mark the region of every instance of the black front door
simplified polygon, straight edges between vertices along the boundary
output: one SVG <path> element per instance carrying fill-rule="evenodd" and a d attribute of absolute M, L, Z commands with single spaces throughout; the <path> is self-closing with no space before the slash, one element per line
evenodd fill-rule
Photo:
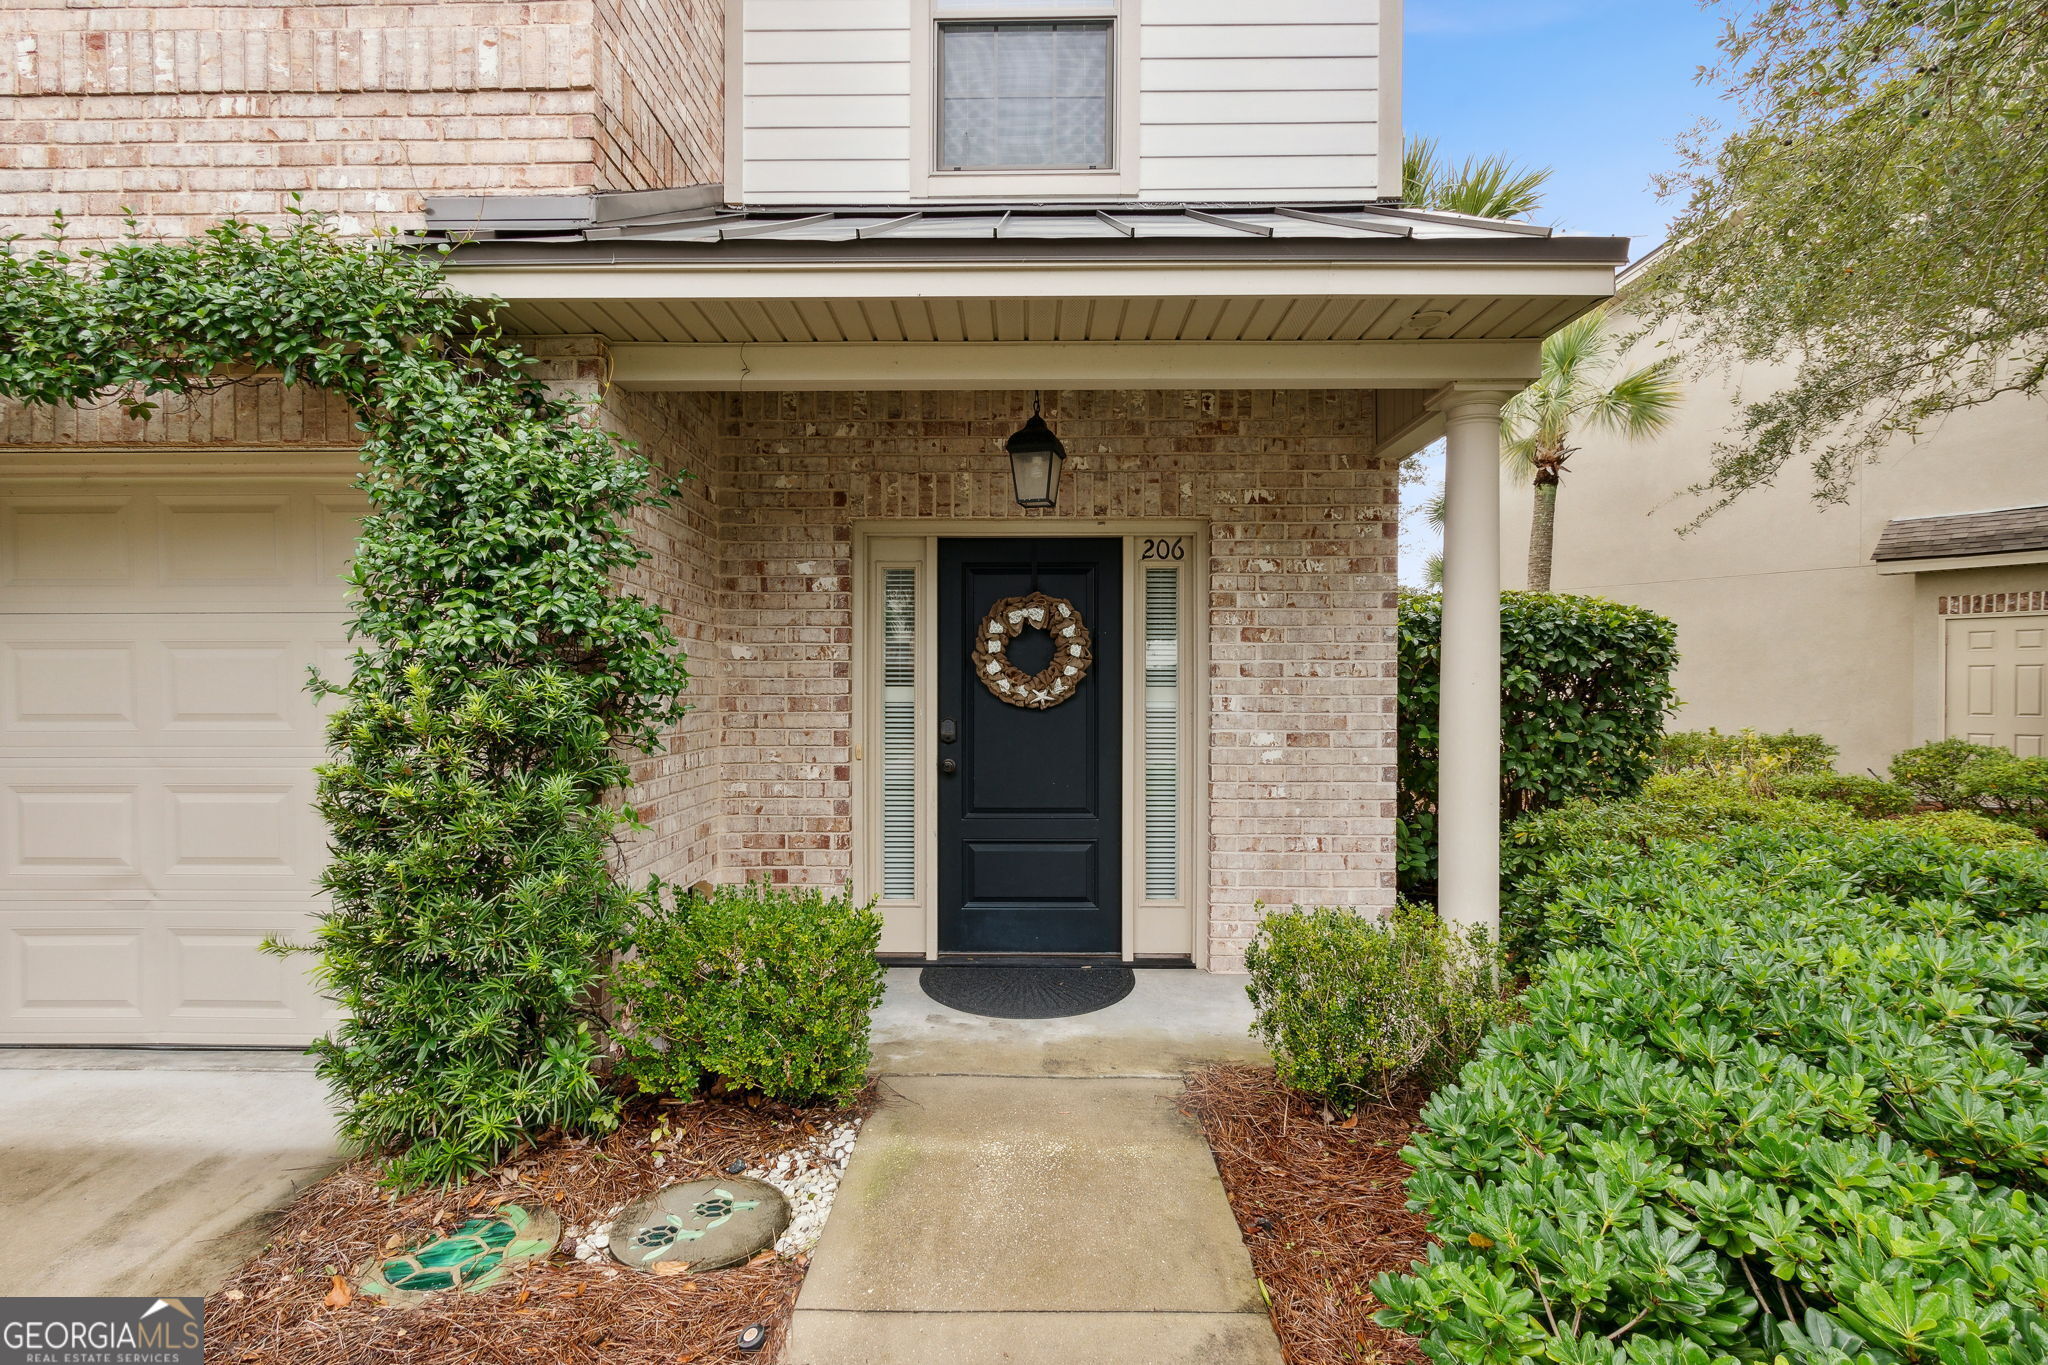
<path fill-rule="evenodd" d="M 1121 950 L 1119 807 L 1122 646 L 1121 542 L 1111 539 L 966 539 L 941 541 L 939 561 L 939 949 L 945 953 L 1115 954 Z M 974 655 L 988 614 L 999 600 L 1036 593 L 1073 605 L 1092 640 L 1093 660 L 1081 676 L 1041 710 L 1015 704 L 983 682 Z M 1053 663 L 1061 620 L 1053 613 L 1046 630 L 1029 624 L 999 651 L 1021 674 L 1061 676 L 1063 665 Z"/>

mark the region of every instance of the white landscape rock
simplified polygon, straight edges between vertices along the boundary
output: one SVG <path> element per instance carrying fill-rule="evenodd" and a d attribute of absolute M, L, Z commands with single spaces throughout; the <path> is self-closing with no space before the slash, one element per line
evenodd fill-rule
<path fill-rule="evenodd" d="M 800 1146 L 784 1152 L 746 1171 L 746 1175 L 773 1185 L 783 1193 L 791 1205 L 791 1222 L 776 1242 L 775 1250 L 782 1255 L 797 1255 L 811 1250 L 821 1233 L 856 1138 L 859 1123 L 858 1119 L 827 1129 Z"/>

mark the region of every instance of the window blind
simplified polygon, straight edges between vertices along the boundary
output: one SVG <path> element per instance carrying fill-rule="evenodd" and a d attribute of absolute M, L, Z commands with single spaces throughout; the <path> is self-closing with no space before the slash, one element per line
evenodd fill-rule
<path fill-rule="evenodd" d="M 915 742 L 916 570 L 908 567 L 883 570 L 882 881 L 882 894 L 888 899 L 910 899 L 917 895 L 915 804 Z"/>
<path fill-rule="evenodd" d="M 1149 900 L 1172 900 L 1180 894 L 1182 761 L 1180 677 L 1181 665 L 1180 575 L 1177 569 L 1155 568 L 1145 570 L 1143 611 L 1144 627 L 1143 795 L 1144 807 L 1144 897 Z"/>
<path fill-rule="evenodd" d="M 942 168 L 1104 167 L 1110 164 L 1109 22 L 1064 22 L 946 23 L 940 25 L 940 164 Z"/>

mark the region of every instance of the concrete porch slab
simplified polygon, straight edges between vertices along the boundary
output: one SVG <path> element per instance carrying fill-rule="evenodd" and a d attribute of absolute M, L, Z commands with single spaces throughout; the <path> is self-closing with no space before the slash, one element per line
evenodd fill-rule
<path fill-rule="evenodd" d="M 185 1295 L 209 1292 L 263 1242 L 268 1218 L 305 1187 L 341 1161 L 323 1085 L 304 1059 L 289 1053 L 26 1049 L 0 1053 L 0 1222 L 10 1234 L 0 1244 L 0 1279 L 14 1295 Z"/>
<path fill-rule="evenodd" d="M 1178 969 L 1137 968 L 1132 994 L 1106 1009 L 1075 1017 L 1037 1020 L 994 1019 L 959 1012 L 931 1000 L 918 988 L 919 967 L 889 969 L 885 996 L 871 1027 L 875 1071 L 882 1075 L 978 1075 L 1175 1078 L 1211 1062 L 1263 1062 L 1267 1052 L 1249 1033 L 1253 1012 L 1244 990 L 1248 977 Z"/>

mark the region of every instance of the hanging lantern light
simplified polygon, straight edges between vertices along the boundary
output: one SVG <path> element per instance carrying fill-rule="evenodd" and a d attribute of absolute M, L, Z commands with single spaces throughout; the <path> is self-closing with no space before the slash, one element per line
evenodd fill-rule
<path fill-rule="evenodd" d="M 1034 398 L 1033 413 L 1026 423 L 1004 443 L 1011 461 L 1015 499 L 1019 506 L 1029 508 L 1053 508 L 1057 503 L 1061 465 L 1066 457 L 1065 448 L 1039 414 L 1039 402 Z"/>

